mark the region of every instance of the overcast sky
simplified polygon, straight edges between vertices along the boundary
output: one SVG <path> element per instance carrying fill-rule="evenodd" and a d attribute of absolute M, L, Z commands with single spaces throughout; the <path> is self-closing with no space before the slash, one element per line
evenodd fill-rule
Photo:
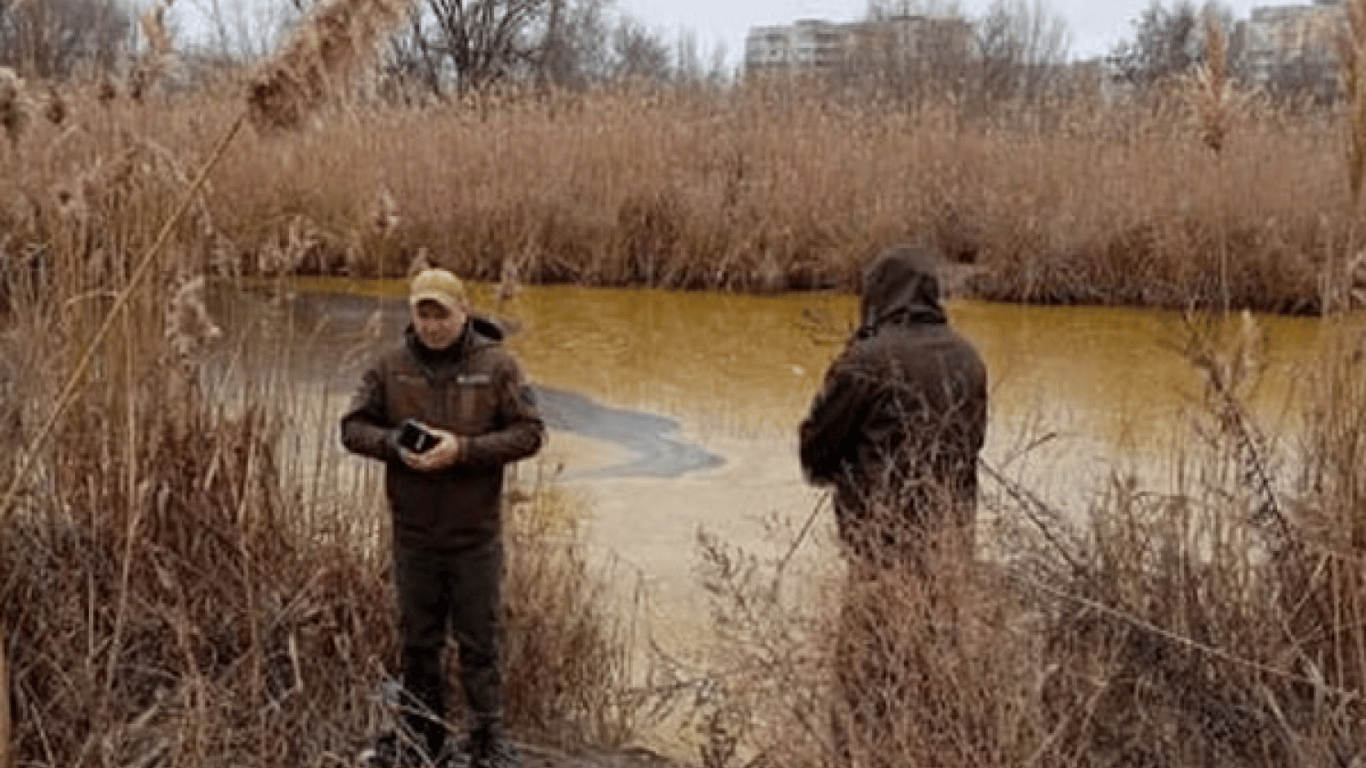
<path fill-rule="evenodd" d="M 866 15 L 868 0 L 641 0 L 616 0 L 618 8 L 652 27 L 659 27 L 670 33 L 683 29 L 692 29 L 703 51 L 712 50 L 717 43 L 725 44 L 728 60 L 737 64 L 742 60 L 745 34 L 751 26 L 786 24 L 798 19 L 813 18 L 839 22 L 854 21 Z M 1105 53 L 1118 41 L 1130 36 L 1130 21 L 1151 4 L 1151 0 L 1043 0 L 1046 6 L 1066 20 L 1072 36 L 1071 51 L 1075 57 L 1084 58 Z M 1308 4 L 1312 1 L 1284 2 L 1277 0 L 1221 0 L 1221 5 L 1231 8 L 1237 18 L 1246 19 L 1251 8 L 1267 5 Z M 991 0 L 958 0 L 957 5 L 965 16 L 979 17 Z M 1174 7 L 1174 0 L 1162 0 L 1163 7 Z"/>
<path fill-rule="evenodd" d="M 725 48 L 727 63 L 734 68 L 743 61 L 745 33 L 753 26 L 789 24 L 799 19 L 820 19 L 836 22 L 854 21 L 866 16 L 869 0 L 614 0 L 617 11 L 630 15 L 673 42 L 682 31 L 692 32 L 701 55 L 709 57 L 720 44 Z M 1071 37 L 1070 50 L 1074 58 L 1087 58 L 1107 53 L 1117 42 L 1131 36 L 1131 23 L 1153 0 L 1023 0 L 1029 3 L 1040 2 L 1066 21 Z M 258 26 L 264 18 L 276 18 L 289 0 L 180 0 L 174 6 L 189 30 L 203 29 L 199 19 L 211 8 L 237 8 L 237 21 L 248 29 Z M 980 17 L 993 0 L 925 0 L 922 6 L 955 8 L 969 18 Z M 1219 0 L 1221 5 L 1231 10 L 1238 19 L 1246 19 L 1253 6 L 1308 4 L 1313 0 Z M 1163 7 L 1172 8 L 1178 0 L 1160 0 Z M 132 0 L 140 5 L 152 0 Z M 1191 0 L 1198 8 L 1204 1 Z"/>

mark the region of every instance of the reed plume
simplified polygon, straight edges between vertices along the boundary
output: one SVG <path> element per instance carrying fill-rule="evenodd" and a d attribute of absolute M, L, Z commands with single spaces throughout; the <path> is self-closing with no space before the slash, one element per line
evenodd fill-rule
<path fill-rule="evenodd" d="M 140 59 L 129 77 L 129 96 L 139 102 L 150 87 L 164 71 L 168 63 L 175 54 L 171 36 L 165 27 L 164 16 L 175 0 L 162 0 L 143 12 L 140 17 L 140 25 L 149 43 L 148 50 Z"/>
<path fill-rule="evenodd" d="M 420 247 L 410 263 L 406 275 L 411 278 L 420 272 L 425 270 L 438 268 L 440 266 L 432 256 L 429 250 L 426 246 Z"/>
<path fill-rule="evenodd" d="M 377 195 L 373 212 L 371 217 L 374 230 L 381 238 L 389 236 L 396 229 L 400 222 L 399 209 L 391 191 L 387 188 L 382 188 Z"/>
<path fill-rule="evenodd" d="M 140 21 L 143 31 L 149 42 L 150 52 L 154 55 L 162 57 L 168 57 L 174 54 L 174 49 L 170 35 L 165 26 L 164 19 L 166 13 L 173 4 L 175 0 L 163 0 L 141 14 Z"/>
<path fill-rule="evenodd" d="M 12 145 L 17 145 L 29 119 L 24 104 L 23 83 L 12 70 L 0 66 L 0 124 Z"/>
<path fill-rule="evenodd" d="M 322 102 L 332 88 L 361 67 L 391 30 L 404 20 L 413 4 L 413 0 L 331 0 L 319 6 L 249 84 L 250 121 L 259 130 L 296 128 Z"/>
<path fill-rule="evenodd" d="M 70 112 L 70 108 L 66 100 L 55 85 L 49 85 L 46 101 L 43 110 L 44 117 L 53 125 L 60 126 L 65 122 Z"/>
<path fill-rule="evenodd" d="M 206 279 L 201 275 L 188 278 L 178 286 L 172 294 L 166 320 L 165 335 L 181 366 L 187 371 L 193 371 L 201 351 L 213 340 L 222 336 L 222 331 L 213 320 L 205 302 Z"/>
<path fill-rule="evenodd" d="M 1206 60 L 1194 76 L 1193 91 L 1195 111 L 1200 123 L 1202 143 L 1216 154 L 1221 152 L 1229 135 L 1237 106 L 1236 99 L 1227 72 L 1227 37 L 1216 13 L 1210 12 L 1205 16 L 1206 36 Z"/>

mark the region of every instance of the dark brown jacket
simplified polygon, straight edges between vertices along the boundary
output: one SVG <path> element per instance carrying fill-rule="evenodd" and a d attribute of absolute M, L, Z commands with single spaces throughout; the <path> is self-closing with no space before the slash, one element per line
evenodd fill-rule
<path fill-rule="evenodd" d="M 352 452 L 386 462 L 385 487 L 393 518 L 395 541 L 401 546 L 440 551 L 456 549 L 488 541 L 501 531 L 500 507 L 505 465 L 534 455 L 545 441 L 545 427 L 532 395 L 514 358 L 501 345 L 502 331 L 491 322 L 472 316 L 461 338 L 451 348 L 436 353 L 422 346 L 409 326 L 403 343 L 382 354 L 363 377 L 362 383 L 341 423 L 343 445 Z M 411 469 L 400 458 L 396 442 L 398 426 L 409 417 L 464 437 L 462 457 L 456 465 L 432 474 Z"/>
<path fill-rule="evenodd" d="M 837 519 L 844 542 L 863 552 L 876 539 L 893 546 L 916 539 L 904 531 L 949 520 L 970 524 L 977 494 L 976 460 L 984 442 L 987 413 L 987 372 L 976 350 L 949 326 L 941 304 L 934 262 L 927 254 L 903 248 L 881 255 L 864 274 L 860 329 L 833 364 L 800 429 L 800 459 L 807 478 L 814 484 L 834 487 Z"/>

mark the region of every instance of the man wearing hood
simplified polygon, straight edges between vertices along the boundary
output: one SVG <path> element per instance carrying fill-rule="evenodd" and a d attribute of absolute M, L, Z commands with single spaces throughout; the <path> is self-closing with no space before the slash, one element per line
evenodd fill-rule
<path fill-rule="evenodd" d="M 940 298 L 935 259 L 923 251 L 899 246 L 878 256 L 863 274 L 860 328 L 831 366 L 800 430 L 800 459 L 807 478 L 816 485 L 833 487 L 836 521 L 850 570 L 835 658 L 841 700 L 832 712 L 836 745 L 847 761 L 881 767 L 901 765 L 917 751 L 930 760 L 948 754 L 925 702 L 935 698 L 936 649 L 953 645 L 954 602 L 943 598 L 942 570 L 964 564 L 972 555 L 972 530 L 977 490 L 976 460 L 984 442 L 987 411 L 987 373 L 975 349 L 949 326 Z"/>
<path fill-rule="evenodd" d="M 462 282 L 447 270 L 426 269 L 412 279 L 409 299 L 412 320 L 401 343 L 381 355 L 367 371 L 341 423 L 343 445 L 350 451 L 385 463 L 385 489 L 391 512 L 394 568 L 402 639 L 402 677 L 410 739 L 394 733 L 381 738 L 364 756 L 372 765 L 395 766 L 455 763 L 447 738 L 442 653 L 449 632 L 457 639 L 462 683 L 469 710 L 470 756 L 472 768 L 513 768 L 519 760 L 504 730 L 498 638 L 502 564 L 501 503 L 505 466 L 535 454 L 545 441 L 545 426 L 516 360 L 499 344 L 503 334 L 495 324 L 470 314 Z"/>
<path fill-rule="evenodd" d="M 987 372 L 975 348 L 949 326 L 941 301 L 935 259 L 925 251 L 902 246 L 879 255 L 863 274 L 860 327 L 831 367 L 800 429 L 800 459 L 807 479 L 815 485 L 833 487 L 835 512 L 841 540 L 857 562 L 872 565 L 919 565 L 921 544 L 947 527 L 970 533 L 977 495 L 977 458 L 984 442 L 987 412 Z"/>

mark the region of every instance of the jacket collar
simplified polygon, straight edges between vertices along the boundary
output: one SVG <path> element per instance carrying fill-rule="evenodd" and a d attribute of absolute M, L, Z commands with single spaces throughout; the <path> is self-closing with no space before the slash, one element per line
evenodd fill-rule
<path fill-rule="evenodd" d="M 419 361 L 430 366 L 437 366 L 447 363 L 460 361 L 473 351 L 497 344 L 504 338 L 504 332 L 501 326 L 491 318 L 471 313 L 460 335 L 452 345 L 442 350 L 431 350 L 421 343 L 411 322 L 405 327 L 404 336 L 406 346 Z"/>

